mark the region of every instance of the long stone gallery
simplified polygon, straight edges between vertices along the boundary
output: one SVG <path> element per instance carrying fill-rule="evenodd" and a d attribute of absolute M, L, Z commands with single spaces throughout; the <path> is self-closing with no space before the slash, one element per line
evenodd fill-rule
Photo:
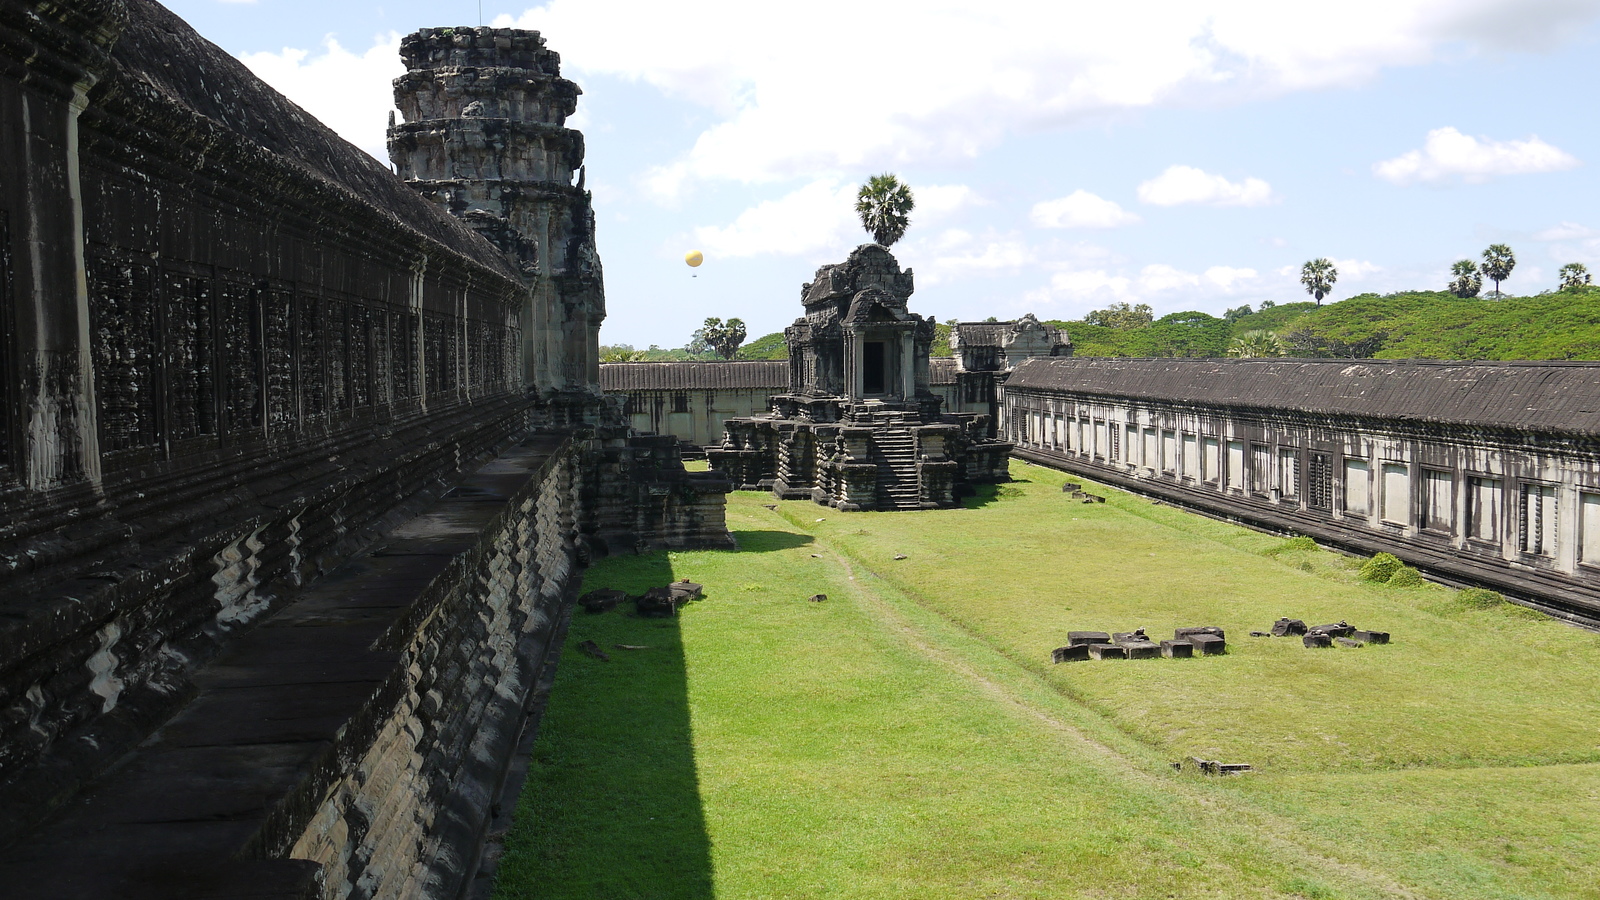
<path fill-rule="evenodd" d="M 566 126 L 582 93 L 536 31 L 429 27 L 403 38 L 388 168 L 352 147 L 152 0 L 0 0 L 0 886 L 6 897 L 369 898 L 485 896 L 484 847 L 504 831 L 586 569 L 703 550 L 765 554 L 748 569 L 781 581 L 780 552 L 823 565 L 779 504 L 800 499 L 837 548 L 871 544 L 879 521 L 958 515 L 1040 495 L 1008 484 L 1027 460 L 1178 507 L 1364 554 L 1387 551 L 1443 582 L 1485 587 L 1588 628 L 1600 621 L 1600 412 L 1595 365 L 1078 359 L 1064 331 L 1033 318 L 955 325 L 950 359 L 931 357 L 935 321 L 911 312 L 912 272 L 872 242 L 805 282 L 786 362 L 598 363 L 606 296 L 580 132 Z M 849 570 L 799 608 L 829 611 L 876 576 Z M 671 615 L 701 588 L 672 571 L 645 590 Z M 953 549 L 943 564 L 890 556 L 929 575 L 981 564 Z M 732 490 L 745 518 L 739 541 L 728 528 Z M 573 664 L 611 660 L 592 639 Z M 627 592 L 584 595 L 609 613 Z M 690 447 L 710 457 L 703 472 L 684 467 Z M 650 649 L 630 635 L 618 654 Z M 934 540 L 913 527 L 894 540 Z"/>

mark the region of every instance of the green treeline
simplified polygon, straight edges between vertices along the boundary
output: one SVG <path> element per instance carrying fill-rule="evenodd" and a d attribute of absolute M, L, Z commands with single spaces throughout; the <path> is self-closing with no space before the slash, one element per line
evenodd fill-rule
<path fill-rule="evenodd" d="M 1577 287 L 1525 297 L 1463 299 L 1445 291 L 1412 291 L 1384 295 L 1364 294 L 1321 306 L 1308 302 L 1282 304 L 1254 311 L 1242 306 L 1220 317 L 1197 311 L 1177 312 L 1152 321 L 1126 310 L 1095 311 L 1079 321 L 1052 321 L 1069 334 L 1077 356 L 1126 357 L 1314 356 L 1499 360 L 1540 359 L 1600 360 L 1600 287 Z M 755 360 L 787 359 L 787 348 L 781 331 L 748 342 L 738 350 L 736 359 Z M 653 349 L 635 354 L 640 359 L 698 359 L 688 351 Z M 938 322 L 933 356 L 949 356 L 950 324 Z"/>
<path fill-rule="evenodd" d="M 1141 357 L 1222 357 L 1260 331 L 1277 338 L 1283 356 L 1367 356 L 1382 358 L 1483 359 L 1600 359 L 1600 289 L 1583 288 L 1523 297 L 1461 299 L 1448 292 L 1416 291 L 1383 295 L 1365 294 L 1319 307 L 1310 302 L 1285 304 L 1225 319 L 1198 312 L 1175 313 L 1145 324 L 1119 328 L 1076 321 L 1054 322 L 1068 332 L 1078 356 Z"/>

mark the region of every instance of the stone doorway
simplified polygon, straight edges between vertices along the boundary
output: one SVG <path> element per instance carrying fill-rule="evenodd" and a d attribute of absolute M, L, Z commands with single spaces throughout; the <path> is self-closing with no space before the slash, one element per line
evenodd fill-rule
<path fill-rule="evenodd" d="M 886 376 L 886 341 L 867 341 L 863 348 L 863 393 L 869 395 L 887 393 Z"/>

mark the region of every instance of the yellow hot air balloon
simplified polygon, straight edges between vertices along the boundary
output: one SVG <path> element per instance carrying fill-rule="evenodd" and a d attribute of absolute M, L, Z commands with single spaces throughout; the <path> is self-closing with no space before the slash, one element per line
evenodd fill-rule
<path fill-rule="evenodd" d="M 694 250 L 687 253 L 684 258 L 687 265 L 691 267 L 697 267 L 701 265 L 704 260 L 703 254 L 699 250 Z"/>

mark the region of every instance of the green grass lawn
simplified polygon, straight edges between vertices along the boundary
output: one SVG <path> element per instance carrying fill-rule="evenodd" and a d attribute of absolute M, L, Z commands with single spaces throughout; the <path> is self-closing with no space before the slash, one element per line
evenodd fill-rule
<path fill-rule="evenodd" d="M 669 621 L 576 611 L 499 881 L 502 898 L 765 897 L 1599 897 L 1600 852 L 1600 637 L 1511 607 L 1470 610 L 1443 587 L 1399 589 L 1359 582 L 1353 561 L 1325 551 L 1278 552 L 1284 541 L 1105 489 L 1106 505 L 1076 504 L 1059 492 L 1063 474 L 1018 463 L 1017 479 L 956 511 L 842 514 L 810 503 L 735 493 L 727 514 L 742 551 L 657 554 L 604 560 L 586 574 L 585 587 L 643 588 L 685 576 L 707 585 L 706 597 Z M 1197 623 L 1227 628 L 1230 654 L 1202 659 L 1050 664 L 1049 653 L 1071 629 L 1165 631 Z M 1310 652 L 1295 639 L 1249 639 L 1280 615 L 1390 630 L 1394 644 Z M 1171 770 L 1170 763 L 1190 754 L 1255 764 L 1257 773 L 1218 781 Z M 574 649 L 588 639 L 611 654 L 606 663 Z"/>

